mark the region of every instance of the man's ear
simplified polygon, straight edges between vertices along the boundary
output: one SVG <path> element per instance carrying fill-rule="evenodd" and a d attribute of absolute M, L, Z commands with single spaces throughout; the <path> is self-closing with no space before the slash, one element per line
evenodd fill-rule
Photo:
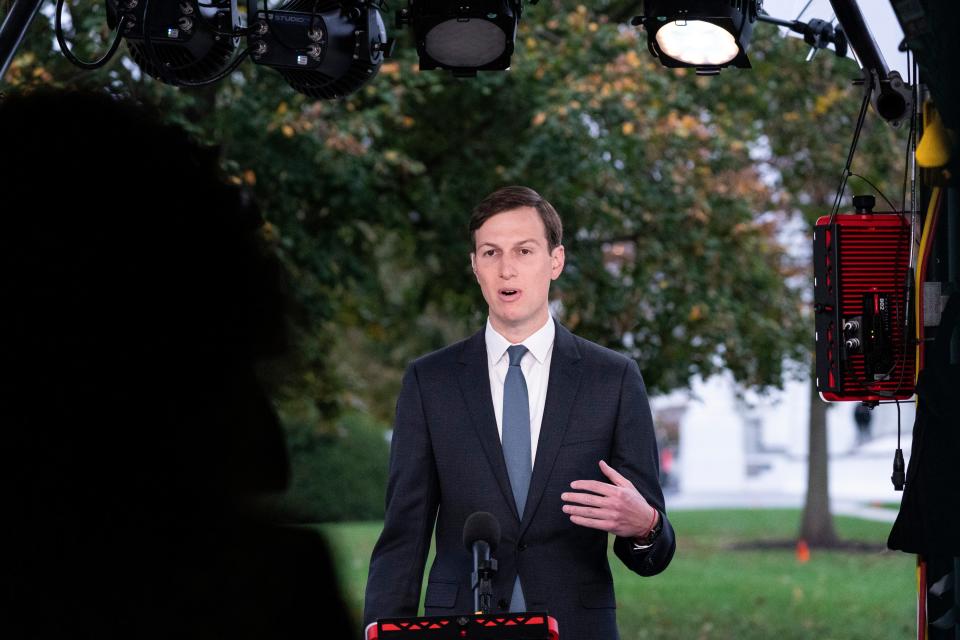
<path fill-rule="evenodd" d="M 551 279 L 556 280 L 560 275 L 564 267 L 565 261 L 565 250 L 563 245 L 557 245 L 551 253 Z"/>
<path fill-rule="evenodd" d="M 470 252 L 470 256 L 471 268 L 476 278 L 477 276 L 478 278 L 476 263 L 476 256 L 475 252 Z"/>

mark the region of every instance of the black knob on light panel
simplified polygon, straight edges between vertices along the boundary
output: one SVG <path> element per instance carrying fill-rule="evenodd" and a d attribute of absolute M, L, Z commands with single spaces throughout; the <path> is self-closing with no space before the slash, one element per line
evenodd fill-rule
<path fill-rule="evenodd" d="M 853 204 L 857 214 L 867 214 L 872 213 L 876 203 L 875 197 L 872 195 L 855 195 L 853 198 Z"/>

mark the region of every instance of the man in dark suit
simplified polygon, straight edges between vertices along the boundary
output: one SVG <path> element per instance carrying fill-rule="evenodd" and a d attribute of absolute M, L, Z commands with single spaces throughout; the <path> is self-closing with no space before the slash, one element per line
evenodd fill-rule
<path fill-rule="evenodd" d="M 436 557 L 429 575 L 424 605 L 427 616 L 472 612 L 472 558 L 461 542 L 464 523 L 473 512 L 488 511 L 498 519 L 502 529 L 493 599 L 495 611 L 547 611 L 558 620 L 563 640 L 617 639 L 614 592 L 607 557 L 608 532 L 615 534 L 614 552 L 632 571 L 645 576 L 657 574 L 669 564 L 675 549 L 674 532 L 667 518 L 658 477 L 658 455 L 649 406 L 637 362 L 575 336 L 549 316 L 549 283 L 559 277 L 565 263 L 561 221 L 552 206 L 531 188 L 509 186 L 490 195 L 474 209 L 470 224 L 473 247 L 470 261 L 490 311 L 487 327 L 468 339 L 414 361 L 406 371 L 397 405 L 384 529 L 372 555 L 366 593 L 365 624 L 383 617 L 416 616 L 431 533 L 436 525 Z"/>

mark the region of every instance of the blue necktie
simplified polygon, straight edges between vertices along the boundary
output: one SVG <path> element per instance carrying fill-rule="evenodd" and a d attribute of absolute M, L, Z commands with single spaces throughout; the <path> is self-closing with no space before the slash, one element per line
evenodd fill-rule
<path fill-rule="evenodd" d="M 522 359 L 527 350 L 522 344 L 507 348 L 510 362 L 504 385 L 502 423 L 502 447 L 509 477 L 519 517 L 522 518 L 529 486 L 531 473 L 531 453 L 529 405 L 527 386 L 520 365 Z"/>
<path fill-rule="evenodd" d="M 518 512 L 518 516 L 522 518 L 529 488 L 532 469 L 529 403 L 527 387 L 520 363 L 528 348 L 522 345 L 515 345 L 508 348 L 509 365 L 504 384 L 504 392 L 502 422 L 502 447 L 513 494 Z M 518 575 L 513 590 L 509 611 L 520 612 L 527 610 Z"/>

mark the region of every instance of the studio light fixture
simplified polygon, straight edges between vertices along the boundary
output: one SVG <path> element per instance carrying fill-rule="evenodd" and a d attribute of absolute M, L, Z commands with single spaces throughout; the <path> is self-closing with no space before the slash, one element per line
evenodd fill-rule
<path fill-rule="evenodd" d="M 189 87 L 211 84 L 229 75 L 248 55 L 258 64 L 278 71 L 294 90 L 315 98 L 330 99 L 343 97 L 361 88 L 376 75 L 385 57 L 390 55 L 394 41 L 388 40 L 381 14 L 381 0 L 287 0 L 274 10 L 256 0 L 247 0 L 245 25 L 235 0 L 106 0 L 108 25 L 116 32 L 110 49 L 96 61 L 82 61 L 73 54 L 64 37 L 62 16 L 65 0 L 57 0 L 55 30 L 62 52 L 75 65 L 88 70 L 103 67 L 115 53 L 121 41 L 126 41 L 132 58 L 144 73 L 169 84 Z M 241 52 L 239 43 L 245 39 L 247 45 Z"/>
<path fill-rule="evenodd" d="M 176 85 L 188 85 L 216 78 L 229 67 L 239 41 L 235 33 L 237 17 L 236 0 L 201 4 L 196 0 L 106 0 L 109 26 L 117 30 L 126 42 L 132 58 L 143 72 L 160 81 Z"/>
<path fill-rule="evenodd" d="M 394 42 L 388 41 L 384 24 L 379 9 L 368 2 L 343 3 L 329 0 L 290 0 L 276 10 L 260 10 L 249 30 L 249 49 L 254 62 L 277 70 L 296 91 L 312 97 L 327 99 L 343 97 L 358 90 L 376 75 L 386 55 L 390 54 Z"/>
<path fill-rule="evenodd" d="M 871 88 L 875 111 L 887 122 L 896 128 L 909 119 L 913 106 L 912 88 L 904 83 L 898 71 L 889 69 L 866 24 L 855 0 L 829 0 L 835 15 L 835 21 L 812 19 L 806 21 L 779 19 L 762 11 L 762 0 L 643 0 L 641 7 L 642 14 L 634 17 L 630 23 L 646 29 L 648 49 L 666 67 L 694 67 L 698 75 L 715 75 L 728 66 L 751 68 L 747 53 L 754 25 L 758 21 L 774 24 L 800 34 L 811 49 L 808 61 L 820 50 L 832 46 L 837 57 L 845 57 L 852 46 L 864 74 L 862 83 Z"/>
<path fill-rule="evenodd" d="M 754 24 L 758 18 L 758 0 L 645 0 L 642 5 L 643 15 L 635 17 L 632 22 L 635 26 L 642 25 L 647 33 L 649 51 L 666 67 L 694 67 L 700 75 L 714 75 L 727 66 L 750 68 L 747 52 Z"/>
<path fill-rule="evenodd" d="M 510 66 L 516 33 L 522 11 L 521 0 L 463 0 L 456 2 L 441 0 L 409 0 L 408 6 L 400 10 L 397 16 L 397 27 L 411 26 L 415 37 L 421 70 L 446 69 L 456 76 L 471 77 L 481 70 L 507 70 Z"/>

